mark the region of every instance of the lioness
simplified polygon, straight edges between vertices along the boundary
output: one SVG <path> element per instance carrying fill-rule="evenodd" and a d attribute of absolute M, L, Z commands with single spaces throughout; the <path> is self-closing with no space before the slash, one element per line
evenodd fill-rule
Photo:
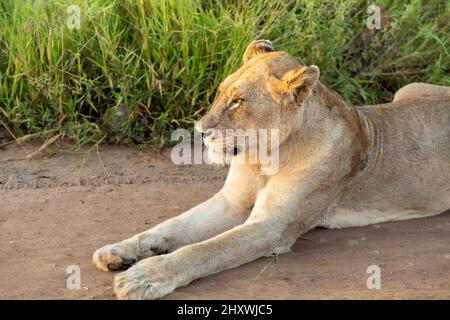
<path fill-rule="evenodd" d="M 272 175 L 263 174 L 266 165 L 246 163 L 246 149 L 234 149 L 233 158 L 224 187 L 210 199 L 175 218 L 166 221 L 147 231 L 118 243 L 105 246 L 94 253 L 93 260 L 98 268 L 105 271 L 119 269 L 141 261 L 115 277 L 115 292 L 118 298 L 151 299 L 161 297 L 198 278 L 241 265 L 268 254 L 287 252 L 299 236 L 315 226 L 334 228 L 361 226 L 382 222 L 432 216 L 450 209 L 450 88 L 425 84 L 412 84 L 400 90 L 392 103 L 372 106 L 348 107 L 335 92 L 328 89 L 319 81 L 319 70 L 317 66 L 303 66 L 286 52 L 275 52 L 270 41 L 261 40 L 250 43 L 244 54 L 242 66 L 220 85 L 218 97 L 211 109 L 195 127 L 204 134 L 204 140 L 212 159 L 227 151 L 227 139 L 216 139 L 223 130 L 231 128 L 252 129 L 279 128 L 279 169 Z"/>

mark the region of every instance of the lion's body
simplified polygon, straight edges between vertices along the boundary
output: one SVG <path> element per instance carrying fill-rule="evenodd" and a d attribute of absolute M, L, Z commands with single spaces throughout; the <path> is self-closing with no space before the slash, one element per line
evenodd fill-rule
<path fill-rule="evenodd" d="M 186 212 L 151 229 L 115 244 L 105 246 L 94 253 L 93 260 L 97 267 L 103 270 L 115 270 L 142 260 L 115 278 L 115 292 L 119 298 L 151 299 L 160 297 L 196 279 L 246 263 L 267 254 L 286 252 L 301 234 L 316 226 L 339 228 L 429 216 L 443 212 L 450 208 L 450 88 L 423 84 L 412 84 L 400 90 L 391 104 L 363 107 L 350 107 L 344 104 L 341 98 L 318 81 L 319 69 L 315 66 L 304 67 L 286 53 L 274 52 L 270 42 L 262 40 L 251 43 L 245 52 L 243 66 L 221 84 L 218 98 L 209 112 L 195 128 L 205 134 L 205 143 L 214 158 L 229 151 L 230 139 L 219 138 L 224 129 L 261 129 L 276 128 L 279 132 L 279 143 L 269 151 L 280 151 L 276 171 L 268 170 L 268 165 L 262 162 L 250 163 L 248 150 L 242 145 L 236 145 L 227 179 L 222 190 L 210 199 Z"/>
<path fill-rule="evenodd" d="M 388 221 L 424 217 L 441 213 L 450 208 L 450 88 L 426 85 L 425 88 L 433 87 L 439 96 L 422 98 L 420 87 L 416 87 L 415 96 L 383 105 L 356 108 L 371 122 L 374 145 L 372 151 L 368 156 L 366 167 L 349 187 L 344 190 L 341 197 L 334 208 L 330 208 L 330 213 L 320 225 L 330 228 L 360 226 Z"/>

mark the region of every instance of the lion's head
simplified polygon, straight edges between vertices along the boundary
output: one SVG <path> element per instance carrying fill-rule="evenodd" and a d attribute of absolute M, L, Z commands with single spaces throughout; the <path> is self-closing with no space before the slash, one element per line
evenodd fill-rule
<path fill-rule="evenodd" d="M 219 86 L 217 98 L 210 110 L 196 125 L 196 129 L 203 134 L 209 157 L 212 161 L 222 163 L 223 155 L 228 153 L 233 155 L 240 154 L 250 146 L 248 140 L 235 140 L 239 133 L 230 136 L 230 130 L 239 130 L 234 132 L 242 132 L 276 129 L 280 130 L 278 143 L 282 143 L 289 134 L 292 128 L 292 119 L 297 117 L 298 109 L 305 105 L 310 97 L 319 77 L 319 70 L 317 66 L 303 66 L 294 58 L 285 52 L 275 52 L 270 41 L 264 40 L 252 41 L 243 54 L 243 64 L 238 70 L 226 78 Z M 246 143 L 245 147 L 242 142 Z"/>

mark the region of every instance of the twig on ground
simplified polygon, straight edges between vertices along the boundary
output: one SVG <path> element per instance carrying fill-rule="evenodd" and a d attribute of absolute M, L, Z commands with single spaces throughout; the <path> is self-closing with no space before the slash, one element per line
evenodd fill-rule
<path fill-rule="evenodd" d="M 97 156 L 99 160 L 106 175 L 109 176 L 109 173 L 106 168 L 100 156 L 99 152 L 98 143 L 96 146 L 96 150 Z"/>
<path fill-rule="evenodd" d="M 106 135 L 102 137 L 102 138 L 95 142 L 95 144 L 87 151 L 81 156 L 81 160 L 80 169 L 83 167 L 89 156 L 93 151 L 93 150 L 97 148 L 97 152 L 98 152 L 98 148 L 99 144 L 101 144 L 106 137 Z M 103 162 L 101 160 L 101 162 L 103 166 Z M 106 168 L 105 169 L 106 171 Z"/>
<path fill-rule="evenodd" d="M 14 134 L 4 122 L 0 119 L 0 122 L 3 126 L 13 138 L 15 142 L 17 142 L 25 152 L 25 153 L 29 153 L 28 152 L 26 149 Z"/>
<path fill-rule="evenodd" d="M 64 132 L 59 132 L 58 134 L 50 138 L 36 150 L 30 153 L 28 153 L 26 149 L 19 143 L 24 149 L 27 154 L 25 156 L 21 157 L 13 158 L 2 160 L 2 162 L 14 161 L 23 160 L 28 160 L 39 154 L 60 138 L 64 137 Z"/>
<path fill-rule="evenodd" d="M 31 139 L 33 139 L 43 135 L 57 131 L 59 129 L 52 129 L 41 132 L 39 132 L 26 135 L 23 136 L 10 141 L 8 141 L 2 144 L 0 144 L 0 150 L 15 143 L 19 144 L 20 145 L 25 142 Z"/>

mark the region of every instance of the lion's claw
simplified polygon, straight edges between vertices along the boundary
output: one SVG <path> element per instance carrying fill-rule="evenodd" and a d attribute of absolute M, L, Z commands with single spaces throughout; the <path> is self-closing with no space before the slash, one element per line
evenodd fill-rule
<path fill-rule="evenodd" d="M 93 255 L 93 261 L 97 267 L 101 270 L 106 271 L 114 271 L 124 269 L 137 262 L 137 258 L 134 253 L 132 249 L 120 244 L 113 244 L 111 245 L 107 245 L 95 251 Z"/>

